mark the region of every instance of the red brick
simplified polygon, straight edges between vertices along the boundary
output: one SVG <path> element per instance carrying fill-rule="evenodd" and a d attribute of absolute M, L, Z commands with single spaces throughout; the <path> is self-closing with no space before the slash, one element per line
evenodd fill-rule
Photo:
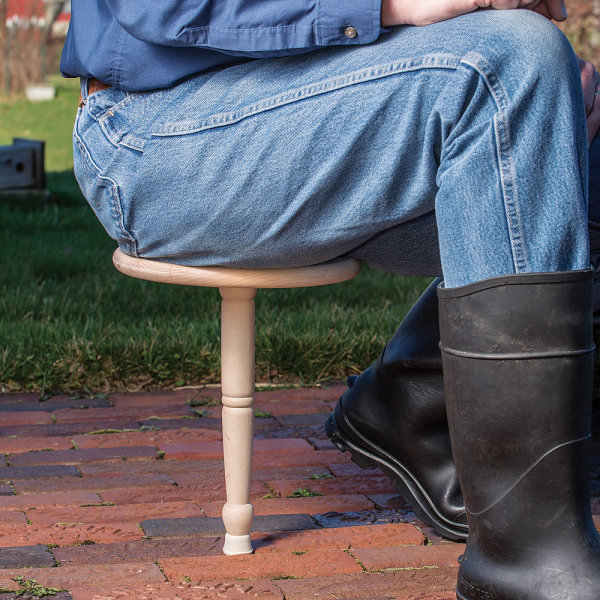
<path fill-rule="evenodd" d="M 154 501 L 171 500 L 190 500 L 191 498 L 186 497 L 185 488 L 166 484 L 158 485 L 156 484 L 148 487 L 141 486 L 106 489 L 100 492 L 103 501 L 114 503 L 118 505 L 125 504 L 149 503 Z M 182 492 L 180 496 L 179 492 Z"/>
<path fill-rule="evenodd" d="M 304 479 L 307 481 L 311 481 L 310 477 L 314 475 L 323 476 L 331 475 L 327 468 L 323 467 L 305 466 L 296 466 L 298 467 L 268 468 L 253 468 L 252 475 L 253 479 L 261 480 L 265 482 L 272 479 Z"/>
<path fill-rule="evenodd" d="M 224 472 L 209 472 L 198 470 L 192 470 L 189 472 L 175 472 L 170 475 L 177 484 L 179 486 L 201 486 L 205 482 L 209 482 L 214 481 L 216 486 L 217 485 L 221 486 L 225 479 Z M 261 481 L 260 485 L 264 487 Z"/>
<path fill-rule="evenodd" d="M 73 545 L 89 541 L 100 543 L 137 540 L 143 538 L 143 532 L 135 523 L 92 524 L 62 523 L 61 524 L 37 526 L 29 525 L 17 528 L 0 529 L 0 545 L 5 547 L 34 545 L 39 544 L 56 544 L 60 546 Z"/>
<path fill-rule="evenodd" d="M 139 475 L 158 474 L 167 474 L 168 468 L 165 468 L 165 462 L 161 460 L 152 460 L 150 461 L 115 461 L 109 462 L 83 463 L 78 465 L 78 469 L 84 477 L 123 477 Z"/>
<path fill-rule="evenodd" d="M 144 600 L 243 600 L 253 598 L 257 598 L 261 600 L 284 600 L 282 593 L 269 578 L 242 582 L 229 580 L 194 584 L 188 583 L 177 584 L 168 582 L 148 584 L 127 589 L 128 582 L 120 582 L 107 590 L 99 590 L 95 588 L 74 588 L 73 593 L 74 600 Z"/>
<path fill-rule="evenodd" d="M 221 474 L 224 478 L 223 463 L 223 458 L 219 459 L 195 460 L 186 461 L 168 460 L 161 460 L 146 462 L 126 463 L 128 462 L 106 463 L 99 463 L 79 466 L 80 472 L 85 476 L 114 476 L 159 473 L 166 475 L 175 475 L 181 473 L 187 474 L 192 473 L 202 473 L 206 475 L 210 475 Z"/>
<path fill-rule="evenodd" d="M 153 407 L 174 408 L 172 407 L 189 408 L 187 398 L 180 395 L 176 395 L 171 392 L 161 392 L 157 393 L 149 393 L 125 395 L 125 394 L 114 395 L 110 396 L 109 400 L 112 405 L 118 409 L 129 408 L 143 409 L 147 407 Z"/>
<path fill-rule="evenodd" d="M 379 469 L 364 469 L 349 460 L 346 462 L 341 462 L 345 458 L 349 458 L 349 453 L 343 454 L 337 451 L 337 458 L 333 456 L 329 466 L 332 473 L 337 477 L 361 477 L 367 474 L 383 474 Z"/>
<path fill-rule="evenodd" d="M 131 446 L 129 447 L 76 449 L 52 451 L 31 452 L 10 456 L 11 465 L 44 465 L 55 464 L 76 465 L 85 462 L 133 461 L 156 461 L 156 448 L 151 446 Z"/>
<path fill-rule="evenodd" d="M 190 537 L 186 538 L 151 540 L 138 540 L 130 542 L 123 542 L 73 546 L 53 549 L 54 556 L 61 566 L 79 564 L 83 565 L 90 564 L 124 563 L 157 560 L 161 558 L 188 557 L 200 557 L 208 555 L 222 555 L 222 540 L 217 537 Z"/>
<path fill-rule="evenodd" d="M 31 425 L 9 426 L 5 427 L 0 424 L 0 436 L 37 437 L 65 437 L 72 436 L 76 434 L 85 434 L 94 431 L 109 429 L 134 429 L 139 426 L 138 421 L 131 419 L 124 419 L 112 418 L 110 419 L 104 419 L 99 422 L 91 421 L 86 421 L 78 423 L 54 423 L 46 425 Z"/>
<path fill-rule="evenodd" d="M 219 458 L 223 456 L 222 442 L 193 442 L 187 439 L 186 441 L 171 443 L 158 443 L 159 449 L 166 452 L 165 459 L 175 459 L 179 460 Z M 265 455 L 269 455 L 273 453 L 280 455 L 314 452 L 314 449 L 304 439 L 260 439 L 254 441 L 253 453 L 255 458 L 259 460 Z"/>
<path fill-rule="evenodd" d="M 84 477 L 93 476 L 116 476 L 149 474 L 153 473 L 171 476 L 179 485 L 204 485 L 206 481 L 217 481 L 225 479 L 223 463 L 223 459 L 208 459 L 204 460 L 181 461 L 173 460 L 159 460 L 154 462 L 118 463 L 99 463 L 87 465 L 79 465 L 78 468 Z M 254 468 L 251 474 L 252 480 L 264 482 L 270 479 L 305 479 L 310 482 L 310 475 L 331 475 L 325 466 L 310 466 L 283 468 Z"/>
<path fill-rule="evenodd" d="M 223 456 L 222 442 L 218 441 L 201 441 L 193 443 L 182 442 L 166 443 L 160 445 L 160 450 L 165 452 L 165 460 L 171 460 L 210 459 L 219 458 Z"/>
<path fill-rule="evenodd" d="M 275 453 L 280 454 L 314 452 L 313 448 L 306 440 L 298 438 L 294 438 L 276 439 L 269 438 L 265 439 L 259 439 L 254 441 L 253 451 L 258 454 L 265 453 Z"/>
<path fill-rule="evenodd" d="M 2 411 L 0 421 L 3 427 L 14 425 L 27 425 L 48 424 L 52 423 L 51 413 L 44 411 Z"/>
<path fill-rule="evenodd" d="M 285 480 L 280 479 L 267 481 L 267 485 L 282 497 L 287 497 L 293 494 L 296 490 L 309 487 L 312 491 L 325 495 L 340 495 L 357 493 L 361 493 L 365 494 L 369 493 L 393 493 L 395 489 L 389 478 L 385 476 L 364 476 L 360 478 L 339 478 L 310 480 L 305 479 Z"/>
<path fill-rule="evenodd" d="M 367 510 L 372 510 L 374 507 L 373 503 L 363 496 L 356 494 L 354 495 L 338 495 L 292 498 L 260 499 L 253 502 L 255 515 L 282 514 L 318 514 L 332 511 L 343 512 Z M 209 516 L 220 516 L 224 501 L 205 503 L 199 500 L 202 510 Z"/>
<path fill-rule="evenodd" d="M 197 476 L 198 484 L 181 484 L 177 486 L 154 486 L 150 488 L 128 488 L 109 490 L 102 493 L 104 501 L 119 504 L 152 503 L 189 500 L 204 503 L 222 500 L 226 497 L 225 480 L 223 476 L 205 478 L 199 472 Z M 270 492 L 262 482 L 252 481 L 250 492 L 252 502 L 263 497 Z"/>
<path fill-rule="evenodd" d="M 71 440 L 67 437 L 0 437 L 0 454 L 7 454 L 14 455 L 20 453 L 52 449 L 53 450 L 65 450 L 73 447 Z"/>
<path fill-rule="evenodd" d="M 457 576 L 457 570 L 452 568 L 400 570 L 382 573 L 368 573 L 345 575 L 338 575 L 333 569 L 330 576 L 298 580 L 293 579 L 277 581 L 277 586 L 283 591 L 286 600 L 349 600 L 381 598 L 396 598 L 400 600 L 457 600 L 454 592 Z"/>
<path fill-rule="evenodd" d="M 329 450 L 335 447 L 330 439 L 324 439 L 312 437 L 308 437 L 307 440 L 317 451 L 324 450 Z"/>
<path fill-rule="evenodd" d="M 25 495 L 21 494 L 10 496 L 0 496 L 0 510 L 4 509 L 7 510 L 37 508 L 44 506 L 78 506 L 84 504 L 98 504 L 103 502 L 98 494 L 91 492 L 45 492 L 45 493 Z"/>
<path fill-rule="evenodd" d="M 50 465 L 17 465 L 5 467 L 0 467 L 0 480 L 9 481 L 16 483 L 22 480 L 35 480 L 53 478 L 79 478 L 80 474 L 75 466 L 71 465 L 54 464 Z"/>
<path fill-rule="evenodd" d="M 253 463 L 253 468 L 286 468 L 306 466 L 313 467 L 318 471 L 318 467 L 324 467 L 329 468 L 329 465 L 337 464 L 344 461 L 344 456 L 347 456 L 348 463 L 350 463 L 350 457 L 341 453 L 337 449 L 316 451 L 312 448 L 310 451 L 296 454 L 289 454 L 273 452 L 254 456 Z M 333 473 L 336 475 L 344 475 L 344 473 Z"/>
<path fill-rule="evenodd" d="M 126 581 L 128 586 L 142 586 L 147 583 L 164 582 L 164 577 L 157 566 L 152 563 L 136 563 L 132 564 L 96 564 L 93 569 L 83 569 L 78 566 L 54 568 L 0 569 L 0 587 L 14 589 L 15 583 L 12 579 L 18 576 L 28 579 L 35 579 L 40 585 L 63 588 L 70 590 L 77 586 L 91 588 L 104 592 L 117 588 L 120 582 Z"/>
<path fill-rule="evenodd" d="M 312 402 L 319 406 L 324 403 L 336 403 L 340 396 L 348 387 L 342 383 L 331 383 L 324 387 L 280 389 L 260 391 L 255 394 L 256 403 L 265 401 L 271 404 L 278 404 L 287 405 L 290 409 L 303 403 L 308 403 Z M 300 414 L 289 411 L 282 414 Z M 321 408 L 313 412 L 323 412 Z"/>
<path fill-rule="evenodd" d="M 380 548 L 386 550 L 394 546 L 423 546 L 426 537 L 412 524 L 383 524 L 297 531 L 290 531 L 271 533 L 252 533 L 253 545 L 256 553 L 284 550 L 304 551 L 320 549 Z"/>
<path fill-rule="evenodd" d="M 369 491 L 364 493 L 378 506 L 383 509 L 412 510 L 412 505 L 403 498 L 399 496 L 397 492 L 388 494 L 373 493 Z"/>
<path fill-rule="evenodd" d="M 172 518 L 203 517 L 204 515 L 193 502 L 166 502 L 160 504 L 156 503 L 148 504 L 128 504 L 120 506 L 94 506 L 82 508 L 45 508 L 27 511 L 27 516 L 33 525 L 49 525 L 61 522 L 101 524 L 118 523 L 137 523 L 147 519 L 158 518 Z"/>
<path fill-rule="evenodd" d="M 148 486 L 164 484 L 169 484 L 174 485 L 174 481 L 169 476 L 158 473 L 135 476 L 111 477 L 61 477 L 33 480 L 14 481 L 14 487 L 18 493 L 38 493 L 42 491 L 76 490 L 81 491 L 98 491 L 128 486 L 129 487 Z"/>
<path fill-rule="evenodd" d="M 72 440 L 80 448 L 102 447 L 106 448 L 113 447 L 138 446 L 156 446 L 160 443 L 174 443 L 180 441 L 193 441 L 197 442 L 221 440 L 221 434 L 219 431 L 207 429 L 187 429 L 183 428 L 163 431 L 136 431 L 106 434 L 93 434 L 73 436 Z"/>
<path fill-rule="evenodd" d="M 113 419 L 117 418 L 123 420 L 135 419 L 136 421 L 147 419 L 156 416 L 162 418 L 178 418 L 184 416 L 192 416 L 189 407 L 149 406 L 150 407 L 106 408 L 68 409 L 55 410 L 53 414 L 55 415 L 57 423 L 71 423 L 90 422 L 101 423 L 109 419 Z"/>
<path fill-rule="evenodd" d="M 201 472 L 193 472 L 179 474 L 175 472 L 172 476 L 180 487 L 186 487 L 190 486 L 198 489 L 205 501 L 207 500 L 206 493 L 211 497 L 219 498 L 218 490 L 225 491 L 225 477 L 223 473 L 216 474 L 214 479 Z M 263 498 L 263 496 L 269 496 L 269 498 L 274 498 L 272 491 L 264 482 L 259 479 L 253 477 L 251 481 L 251 493 L 254 498 Z M 205 491 L 206 487 L 211 485 L 214 480 L 214 489 Z M 302 487 L 307 487 L 306 481 Z M 295 487 L 294 491 L 299 488 Z M 370 506 L 374 506 L 371 502 Z"/>
<path fill-rule="evenodd" d="M 367 570 L 381 570 L 393 568 L 453 567 L 458 568 L 458 557 L 464 553 L 466 545 L 457 543 L 412 547 L 403 547 L 399 546 L 383 548 L 353 549 L 351 554 L 362 563 Z"/>
<path fill-rule="evenodd" d="M 335 406 L 336 401 L 315 397 L 303 397 L 299 394 L 295 397 L 290 397 L 298 390 L 289 390 L 278 392 L 276 399 L 272 392 L 262 393 L 256 393 L 254 407 L 256 411 L 268 413 L 273 416 L 318 413 L 329 413 Z"/>
<path fill-rule="evenodd" d="M 334 572 L 339 574 L 362 572 L 362 569 L 351 556 L 341 550 L 316 550 L 299 555 L 289 552 L 274 552 L 257 555 L 219 556 L 206 556 L 201 560 L 185 558 L 171 559 L 163 559 L 159 561 L 169 581 L 178 582 L 187 576 L 194 582 L 230 578 L 233 572 L 240 579 L 257 579 L 265 577 L 277 578 L 284 577 L 310 577 L 328 574 Z"/>
<path fill-rule="evenodd" d="M 222 460 L 194 461 L 157 460 L 153 461 L 135 462 L 129 463 L 124 461 L 108 463 L 85 464 L 77 466 L 84 477 L 125 477 L 141 475 L 158 475 L 167 476 L 180 474 L 201 473 L 208 477 L 219 475 L 224 476 Z"/>
<path fill-rule="evenodd" d="M 27 524 L 27 519 L 24 512 L 18 511 L 2 511 L 0 514 L 0 527 L 4 528 Z"/>

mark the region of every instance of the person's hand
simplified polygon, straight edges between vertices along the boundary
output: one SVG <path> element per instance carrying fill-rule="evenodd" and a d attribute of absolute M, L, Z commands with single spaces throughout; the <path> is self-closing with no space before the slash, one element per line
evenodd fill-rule
<path fill-rule="evenodd" d="M 580 70 L 587 121 L 588 137 L 588 144 L 590 144 L 600 129 L 600 94 L 600 78 L 599 74 L 591 63 L 578 57 L 578 61 Z"/>
<path fill-rule="evenodd" d="M 542 0 L 534 9 L 535 11 L 552 20 L 559 21 L 564 21 L 567 17 L 567 12 L 565 4 L 565 0 Z"/>
<path fill-rule="evenodd" d="M 550 18 L 560 17 L 556 20 L 564 20 L 563 10 L 559 7 L 564 6 L 564 0 L 418 0 L 382 0 L 381 22 L 384 27 L 405 24 L 422 26 L 446 20 L 469 13 L 481 8 L 494 9 L 512 9 L 523 8 L 531 10 L 537 10 Z"/>

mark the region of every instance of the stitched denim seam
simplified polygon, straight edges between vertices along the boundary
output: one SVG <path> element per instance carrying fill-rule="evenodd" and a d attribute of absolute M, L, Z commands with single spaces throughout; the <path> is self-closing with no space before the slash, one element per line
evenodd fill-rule
<path fill-rule="evenodd" d="M 97 111 L 92 100 L 91 107 L 89 102 L 88 105 L 89 116 L 96 121 L 100 123 L 102 121 L 112 116 L 121 109 L 127 106 L 144 94 L 142 93 L 135 92 L 127 94 L 127 96 L 106 110 Z M 101 91 L 95 94 L 102 93 Z"/>
<path fill-rule="evenodd" d="M 80 150 L 82 160 L 88 164 L 97 174 L 97 178 L 106 182 L 110 186 L 113 208 L 117 211 L 119 229 L 123 235 L 127 240 L 129 244 L 129 252 L 137 257 L 137 243 L 135 239 L 125 227 L 120 195 L 118 185 L 113 179 L 102 174 L 100 167 L 94 161 L 87 147 L 81 138 L 75 126 L 74 133 L 74 138 Z"/>
<path fill-rule="evenodd" d="M 249 117 L 312 97 L 338 90 L 357 84 L 372 81 L 399 74 L 424 69 L 456 69 L 460 64 L 461 58 L 450 55 L 429 55 L 418 61 L 397 61 L 374 66 L 340 76 L 327 79 L 273 96 L 243 107 L 238 110 L 216 114 L 198 121 L 186 121 L 164 124 L 162 128 L 154 131 L 151 135 L 157 137 L 168 137 L 178 135 L 187 135 L 200 132 L 209 129 L 231 125 Z"/>
<path fill-rule="evenodd" d="M 507 109 L 509 105 L 508 94 L 494 70 L 480 54 L 470 53 L 462 59 L 463 64 L 473 69 L 485 82 L 498 109 L 494 117 L 495 138 L 498 155 L 498 163 L 506 217 L 515 272 L 520 273 L 527 272 L 529 262 L 524 241 L 524 235 L 519 203 L 517 180 L 511 146 L 509 116 Z"/>
<path fill-rule="evenodd" d="M 316 40 L 318 45 L 322 47 L 322 34 L 321 27 L 315 24 L 313 28 Z M 322 0 L 319 0 L 317 8 L 317 23 L 321 23 L 323 20 L 323 4 Z"/>
<path fill-rule="evenodd" d="M 111 144 L 116 147 L 123 145 L 134 150 L 142 152 L 147 141 L 130 133 L 126 122 L 120 119 L 115 127 L 114 117 L 116 117 L 120 110 L 128 106 L 141 97 L 145 93 L 128 93 L 127 96 L 106 110 L 103 110 L 100 114 L 96 111 L 93 103 L 88 103 L 89 109 L 89 116 L 99 124 L 105 135 Z"/>

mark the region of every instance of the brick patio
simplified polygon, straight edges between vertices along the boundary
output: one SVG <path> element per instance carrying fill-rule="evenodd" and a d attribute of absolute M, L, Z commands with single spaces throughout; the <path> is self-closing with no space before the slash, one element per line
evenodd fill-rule
<path fill-rule="evenodd" d="M 82 399 L 55 396 L 42 403 L 33 395 L 0 395 L 0 480 L 0 590 L 0 600 L 14 598 L 19 586 L 13 578 L 35 579 L 41 585 L 67 590 L 48 597 L 63 600 L 164 600 L 257 598 L 264 600 L 353 599 L 452 600 L 458 557 L 465 545 L 444 541 L 419 521 L 380 471 L 362 471 L 328 441 L 322 424 L 345 386 L 333 383 L 326 388 L 258 392 L 252 499 L 255 508 L 254 555 L 227 557 L 221 554 L 223 530 L 219 514 L 225 497 L 217 388 Z M 600 504 L 594 496 L 595 514 L 600 514 Z"/>

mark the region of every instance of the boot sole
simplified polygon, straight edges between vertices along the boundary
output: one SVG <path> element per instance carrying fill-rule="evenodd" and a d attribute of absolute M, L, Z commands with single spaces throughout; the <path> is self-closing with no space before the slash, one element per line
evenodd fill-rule
<path fill-rule="evenodd" d="M 332 412 L 328 418 L 325 424 L 327 434 L 335 446 L 343 452 L 349 451 L 352 461 L 364 470 L 379 468 L 391 479 L 399 493 L 406 499 L 411 501 L 415 513 L 419 519 L 432 526 L 434 530 L 442 536 L 453 541 L 466 541 L 468 534 L 468 526 L 451 522 L 437 511 L 415 477 L 399 462 L 391 460 L 391 457 L 357 432 L 342 412 L 346 427 L 354 436 L 360 440 L 360 445 L 343 430 L 338 424 Z"/>

